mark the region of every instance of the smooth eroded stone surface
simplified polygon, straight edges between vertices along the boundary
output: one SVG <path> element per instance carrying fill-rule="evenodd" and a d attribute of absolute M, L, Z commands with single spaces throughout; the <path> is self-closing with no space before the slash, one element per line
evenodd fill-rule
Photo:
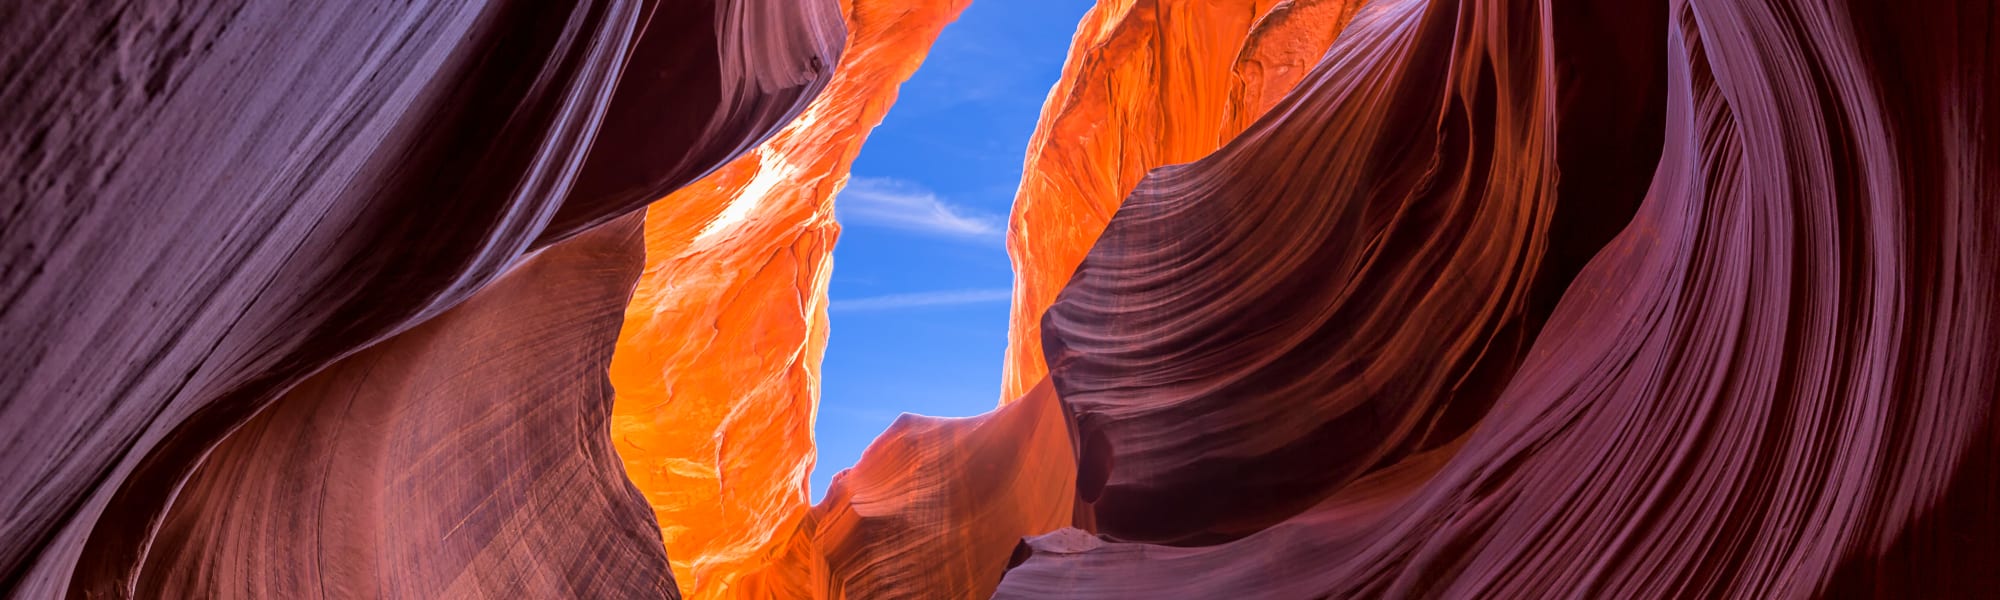
<path fill-rule="evenodd" d="M 764 144 L 707 177 L 650 206 L 645 222 L 646 267 L 628 311 L 610 371 L 617 394 L 610 433 L 630 477 L 653 507 L 682 588 L 691 599 L 743 597 L 740 579 L 768 564 L 806 518 L 808 477 L 814 458 L 812 426 L 819 394 L 818 371 L 827 336 L 826 297 L 835 238 L 834 201 L 867 134 L 884 118 L 902 82 L 915 71 L 938 34 L 966 6 L 963 0 L 852 0 L 841 3 L 851 37 L 824 93 L 793 123 Z"/>
<path fill-rule="evenodd" d="M 424 1 L 395 4 L 106 1 L 8 4 L 0 16 L 0 410 L 0 593 L 10 597 L 674 597 L 829 598 L 1983 597 L 2000 579 L 2000 119 L 2000 11 L 1989 3 L 1862 0 L 1410 0 L 1251 2 L 1105 1 L 1086 20 L 1032 147 L 1009 244 L 1020 273 L 1005 403 L 978 418 L 900 418 L 814 508 L 804 505 L 835 198 L 861 142 L 962 0 Z"/>
<path fill-rule="evenodd" d="M 606 372 L 625 307 L 644 261 L 639 214 L 632 214 L 538 253 L 460 306 L 340 362 L 287 393 L 216 447 L 179 493 L 138 578 L 138 596 L 164 598 L 532 597 L 653 598 L 675 596 L 673 580 L 648 505 L 628 481 L 606 435 L 613 396 Z"/>
<path fill-rule="evenodd" d="M 632 197 L 665 194 L 752 147 L 805 107 L 838 54 L 843 24 L 829 1 L 727 0 L 663 3 L 617 0 L 362 3 L 213 1 L 21 3 L 0 10 L 0 166 L 0 395 L 0 507 L 0 588 L 17 597 L 131 594 L 177 490 L 212 448 L 286 391 L 329 364 L 450 310 L 532 251 L 639 206 Z M 503 469 L 512 455 L 484 457 Z"/>
<path fill-rule="evenodd" d="M 1236 136 L 1281 99 L 1312 67 L 1363 3 L 1359 0 L 1102 0 L 1082 19 L 1059 83 L 1050 94 L 1029 149 L 1010 224 L 1008 248 L 1017 275 L 1001 401 L 1018 398 L 1047 375 L 1041 343 L 1041 318 L 1121 203 L 1150 169 L 1200 159 Z"/>
<path fill-rule="evenodd" d="M 1016 401 L 974 418 L 939 418 L 905 414 L 871 444 L 855 467 L 836 475 L 826 495 L 784 547 L 780 558 L 744 585 L 747 596 L 761 598 L 892 599 L 974 599 L 990 597 L 1022 537 L 1049 532 L 1073 522 L 1074 466 L 1068 426 L 1052 387 L 1044 383 Z"/>
<path fill-rule="evenodd" d="M 1302 84 L 1298 102 L 1278 109 L 1237 146 L 1141 185 L 1050 315 L 1057 386 L 1078 416 L 1084 467 L 1099 459 L 1113 471 L 1096 498 L 1098 526 L 1183 541 L 1176 546 L 1112 540 L 1070 529 L 1033 539 L 1002 582 L 998 598 L 1273 597 L 1975 597 L 1989 594 L 2000 579 L 2000 13 L 1988 4 L 1675 0 L 1659 16 L 1623 12 L 1637 6 L 1500 0 L 1377 1 L 1352 26 L 1322 69 L 1331 76 Z M 1454 91 L 1440 135 L 1374 150 L 1349 169 L 1392 166 L 1413 150 L 1457 140 L 1542 140 L 1493 154 L 1488 169 L 1556 156 L 1561 179 L 1486 178 L 1485 186 L 1527 192 L 1499 205 L 1520 217 L 1554 201 L 1558 215 L 1577 202 L 1569 176 L 1624 163 L 1569 152 L 1579 122 L 1616 116 L 1619 104 L 1579 100 L 1575 90 L 1617 91 L 1579 65 L 1658 47 L 1664 66 L 1664 135 L 1641 205 L 1568 285 L 1517 366 L 1497 380 L 1469 376 L 1415 398 L 1425 404 L 1376 406 L 1414 382 L 1400 378 L 1351 412 L 1376 422 L 1348 439 L 1397 431 L 1395 425 L 1432 402 L 1458 403 L 1477 389 L 1495 394 L 1472 427 L 1447 432 L 1451 440 L 1400 454 L 1357 449 L 1352 441 L 1320 451 L 1314 463 L 1285 459 L 1286 428 L 1341 425 L 1343 416 L 1313 412 L 1327 388 L 1291 387 L 1339 365 L 1341 345 L 1314 345 L 1314 330 L 1276 310 L 1259 323 L 1279 337 L 1232 329 L 1172 311 L 1181 355 L 1200 359 L 1205 339 L 1227 339 L 1264 387 L 1293 393 L 1282 402 L 1239 393 L 1229 399 L 1243 409 L 1204 408 L 1200 395 L 1164 392 L 1218 389 L 1190 365 L 1128 351 L 1162 335 L 1126 314 L 1189 305 L 1228 309 L 1245 288 L 1210 281 L 1228 269 L 1175 269 L 1204 246 L 1237 249 L 1202 265 L 1243 261 L 1242 247 L 1319 243 L 1295 228 L 1261 227 L 1255 240 L 1182 248 L 1149 232 L 1232 231 L 1231 221 L 1201 208 L 1208 193 L 1248 188 L 1232 179 L 1269 161 L 1231 162 L 1265 140 L 1328 123 L 1353 123 L 1327 143 L 1367 146 L 1369 128 L 1395 128 L 1394 112 L 1364 105 L 1327 114 L 1305 110 L 1321 98 L 1401 98 L 1394 106 L 1431 111 L 1406 95 L 1411 80 Z M 1357 476 L 1282 493 L 1313 502 L 1273 523 L 1193 542 L 1171 535 L 1271 515 L 1253 498 L 1142 509 L 1140 498 L 1167 499 L 1178 481 L 1267 490 L 1268 481 L 1323 482 L 1316 473 L 1353 469 Z M 1373 384 L 1455 339 L 1398 333 L 1343 379 Z M 1470 256 L 1508 255 L 1604 225 L 1551 218 L 1556 231 L 1509 236 Z M 1357 333 L 1464 319 L 1384 307 L 1344 320 Z M 1369 264 L 1398 263 L 1440 243 L 1367 235 Z M 1443 261 L 1451 294 L 1480 291 L 1498 265 Z M 1351 286 L 1352 295 L 1385 297 L 1412 282 Z M 1469 172 L 1450 160 L 1417 160 L 1432 177 Z M 1150 250 L 1159 273 L 1155 287 L 1129 257 Z M 1119 388 L 1096 384 L 1114 359 L 1128 374 Z M 1445 210 L 1400 207 L 1393 218 L 1436 220 Z M 1208 431 L 1215 448 L 1185 452 L 1183 439 Z M 1146 384 L 1155 366 L 1179 374 L 1174 386 Z M 1538 64 L 1578 80 L 1532 76 Z M 1269 411 L 1266 419 L 1241 419 L 1239 410 Z M 1457 237 L 1479 241 L 1477 220 Z M 1202 466 L 1222 460 L 1234 476 Z"/>
<path fill-rule="evenodd" d="M 1078 481 L 1100 532 L 1127 540 L 1198 546 L 1247 535 L 1297 513 L 1374 469 L 1450 441 L 1477 423 L 1518 363 L 1554 303 L 1539 301 L 1567 286 L 1577 264 L 1621 225 L 1643 195 L 1645 166 L 1656 159 L 1663 51 L 1646 52 L 1646 36 L 1664 24 L 1663 12 L 1597 13 L 1583 7 L 1546 14 L 1532 2 L 1432 2 L 1406 0 L 1371 3 L 1361 10 L 1325 57 L 1287 98 L 1238 138 L 1201 161 L 1154 170 L 1128 198 L 1044 319 L 1043 337 L 1055 385 L 1076 420 L 1080 464 L 1105 476 Z M 1588 56 L 1634 45 L 1619 68 L 1601 69 L 1561 54 L 1566 42 Z M 1606 182 L 1562 173 L 1629 174 Z M 1554 236 L 1559 222 L 1582 232 Z"/>

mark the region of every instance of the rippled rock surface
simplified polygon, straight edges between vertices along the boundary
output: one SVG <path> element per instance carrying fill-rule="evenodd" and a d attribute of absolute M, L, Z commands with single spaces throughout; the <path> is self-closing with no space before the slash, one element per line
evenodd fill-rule
<path fill-rule="evenodd" d="M 615 232 L 584 233 L 704 175 L 789 122 L 824 85 L 845 31 L 832 3 L 752 0 L 659 3 L 607 0 L 566 2 L 120 2 L 27 4 L 2 9 L 0 179 L 0 339 L 0 439 L 8 458 L 0 468 L 0 585 L 13 597 L 438 595 L 623 595 L 672 589 L 639 497 L 618 477 L 602 435 L 610 323 L 635 274 L 637 248 Z M 348 391 L 355 410 L 337 413 L 317 399 Z M 611 532 L 563 528 L 551 515 L 610 526 Z M 551 298 L 530 281 L 571 285 L 576 297 Z"/>
<path fill-rule="evenodd" d="M 1228 147 L 1199 162 L 1154 173 L 1123 206 L 1043 325 L 1054 382 L 1077 422 L 1080 473 L 1102 468 L 1105 481 L 1078 480 L 1101 537 L 1070 529 L 1031 540 L 996 595 L 1009 598 L 1244 597 L 1614 597 L 1977 596 L 1991 589 L 2000 552 L 1996 475 L 1996 283 L 2000 130 L 1994 8 L 1982 4 L 1685 0 L 1652 7 L 1530 2 L 1371 2 L 1297 93 Z"/>
<path fill-rule="evenodd" d="M 1232 139 L 1273 106 L 1310 71 L 1363 2 L 1359 0 L 1101 0 L 1081 21 L 1060 81 L 1050 93 L 1029 149 L 1011 219 L 1008 248 L 1017 275 L 1001 401 L 1018 398 L 1046 377 L 1041 334 L 1042 317 L 1126 197 L 1150 169 L 1200 159 Z"/>
<path fill-rule="evenodd" d="M 1086 19 L 1032 144 L 1008 242 L 1019 273 L 1004 403 L 981 417 L 901 417 L 814 507 L 804 503 L 836 195 L 863 140 L 962 1 L 412 2 L 388 7 L 215 0 L 23 4 L 0 12 L 0 354 L 0 589 L 9 597 L 678 597 L 729 598 L 1982 597 L 2000 586 L 2000 161 L 2000 9 L 1983 3 L 1861 0 L 1661 0 L 1103 1 Z"/>

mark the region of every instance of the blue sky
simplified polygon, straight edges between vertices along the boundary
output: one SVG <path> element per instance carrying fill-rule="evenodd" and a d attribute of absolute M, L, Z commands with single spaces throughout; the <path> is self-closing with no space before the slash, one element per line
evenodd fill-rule
<path fill-rule="evenodd" d="M 812 478 L 812 498 L 817 503 L 834 473 L 853 465 L 869 443 L 903 412 L 940 416 L 971 416 L 997 405 L 1013 274 L 1004 247 L 1006 220 L 1020 177 L 1026 147 L 1047 94 L 1058 78 L 1072 34 L 1092 0 L 976 0 L 947 28 L 856 159 L 849 186 L 835 202 L 843 230 L 835 248 L 830 295 L 830 338 L 822 373 L 823 389 L 816 433 L 820 456 Z"/>

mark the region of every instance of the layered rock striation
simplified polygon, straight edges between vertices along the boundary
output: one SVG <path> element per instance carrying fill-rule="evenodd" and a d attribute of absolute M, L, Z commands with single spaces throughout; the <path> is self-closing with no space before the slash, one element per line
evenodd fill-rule
<path fill-rule="evenodd" d="M 106 597 L 190 593 L 221 597 L 479 594 L 617 595 L 672 588 L 638 496 L 619 480 L 602 439 L 606 313 L 632 283 L 605 235 L 583 233 L 695 179 L 767 137 L 817 94 L 839 53 L 843 22 L 832 3 L 754 0 L 603 2 L 412 2 L 389 7 L 341 3 L 59 3 L 8 7 L 0 43 L 0 161 L 10 172 L 0 180 L 0 339 L 0 440 L 9 459 L 0 468 L 0 587 L 14 597 Z M 615 541 L 587 540 L 548 521 L 557 513 L 618 531 Z M 553 300 L 527 280 L 576 285 L 577 298 Z M 334 414 L 320 400 L 353 391 L 353 410 Z M 536 251 L 543 255 L 499 288 L 488 287 Z"/>
<path fill-rule="evenodd" d="M 1657 158 L 1658 96 L 1644 53 L 1620 71 L 1573 68 L 1556 54 L 1535 5 L 1376 2 L 1365 8 L 1295 93 L 1232 143 L 1202 161 L 1155 170 L 1127 199 L 1044 320 L 1043 336 L 1054 383 L 1075 421 L 1080 463 L 1106 479 L 1079 481 L 1079 496 L 1092 505 L 1101 532 L 1129 540 L 1177 544 L 1209 543 L 1248 534 L 1297 512 L 1373 469 L 1452 440 L 1478 422 L 1524 353 L 1550 307 L 1533 301 L 1570 278 L 1546 269 L 1544 257 L 1588 255 L 1600 238 L 1551 234 L 1558 218 L 1581 228 L 1616 228 L 1645 191 L 1643 175 L 1589 188 L 1593 213 L 1617 214 L 1592 223 L 1569 213 L 1559 173 L 1650 163 Z M 1638 39 L 1661 20 L 1637 16 L 1578 23 L 1596 35 Z M 1563 108 L 1601 103 L 1633 110 L 1577 113 Z M 1517 20 L 1537 24 L 1518 32 L 1500 26 Z"/>
<path fill-rule="evenodd" d="M 613 395 L 605 372 L 643 254 L 638 214 L 632 214 L 539 252 L 460 305 L 416 327 L 336 363 L 282 396 L 219 444 L 180 488 L 138 571 L 135 596 L 152 598 L 491 597 L 653 598 L 674 596 L 674 582 L 653 519 L 606 437 Z M 109 581 L 123 565 L 91 554 L 78 572 L 80 580 Z"/>
<path fill-rule="evenodd" d="M 1079 25 L 1061 80 L 1051 92 L 1029 147 L 1010 222 L 1008 248 L 1017 275 L 1001 401 L 1019 398 L 1046 376 L 1041 329 L 1042 317 L 1123 201 L 1150 169 L 1200 159 L 1236 136 L 1270 108 L 1307 74 L 1362 4 L 1362 0 L 1103 0 L 1090 10 Z"/>
<path fill-rule="evenodd" d="M 1999 498 L 1994 324 L 1997 212 L 1990 202 L 2000 169 L 1994 9 L 1977 5 L 1688 0 L 1652 7 L 1494 1 L 1404 1 L 1371 3 L 1294 97 L 1216 156 L 1151 176 L 1125 204 L 1044 323 L 1055 385 L 1078 424 L 1080 471 L 1107 470 L 1105 482 L 1078 480 L 1103 537 L 1072 529 L 1032 539 L 996 594 L 1006 598 L 1243 597 L 1627 597 L 1976 596 L 1992 586 L 2000 525 L 1984 507 Z M 1361 154 L 1320 169 L 1285 169 L 1322 147 Z M 1630 218 L 1601 204 L 1643 193 Z M 1551 269 L 1582 254 L 1594 256 L 1576 274 Z"/>
<path fill-rule="evenodd" d="M 0 590 L 10 597 L 741 597 L 761 598 L 1496 597 L 1973 597 L 2000 586 L 2000 370 L 2000 18 L 1992 5 L 1861 0 L 1675 0 L 1617 5 L 1559 0 L 1104 1 L 1086 19 L 1032 145 L 1008 243 L 1020 271 L 1004 404 L 984 416 L 900 418 L 814 507 L 804 503 L 836 196 L 863 141 L 962 0 L 416 3 L 388 7 L 219 1 L 25 5 L 0 11 L 0 234 L 0 551 Z"/>

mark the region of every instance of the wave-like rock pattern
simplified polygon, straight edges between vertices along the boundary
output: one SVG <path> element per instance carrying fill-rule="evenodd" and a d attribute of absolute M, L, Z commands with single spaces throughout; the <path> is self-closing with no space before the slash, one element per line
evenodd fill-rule
<path fill-rule="evenodd" d="M 830 3 L 764 0 L 653 3 L 633 0 L 365 3 L 204 1 L 22 4 L 1 9 L 0 162 L 10 170 L 0 181 L 0 339 L 0 437 L 9 460 L 0 465 L 0 586 L 16 597 L 111 596 L 229 582 L 173 582 L 177 574 L 144 572 L 158 535 L 234 537 L 254 527 L 216 531 L 164 530 L 164 523 L 201 523 L 202 506 L 168 517 L 176 502 L 227 495 L 210 486 L 176 497 L 208 452 L 278 397 L 328 365 L 444 313 L 497 278 L 525 253 L 566 239 L 699 177 L 773 132 L 816 95 L 838 54 L 843 25 Z M 600 466 L 605 458 L 567 436 L 520 435 L 511 429 L 498 450 L 468 439 L 425 438 L 464 467 L 522 474 L 515 478 L 466 477 L 442 498 L 520 499 L 558 475 L 536 469 Z M 451 552 L 427 576 L 479 579 L 398 583 L 419 590 L 506 590 L 495 572 L 536 572 L 519 561 L 590 565 L 591 544 L 552 544 L 527 554 Z M 530 540 L 499 516 L 512 508 L 488 508 L 455 532 L 469 539 Z M 365 572 L 321 570 L 326 594 L 373 589 Z M 451 519 L 463 503 L 403 506 L 396 518 Z M 550 379 L 588 383 L 590 362 L 551 361 Z M 591 422 L 587 397 L 577 413 L 520 424 L 525 430 Z M 596 564 L 567 574 L 576 593 L 594 589 L 578 578 L 623 576 Z M 385 476 L 428 468 L 412 464 L 356 467 Z M 410 377 L 440 377 L 459 364 L 427 365 Z M 655 583 L 667 574 L 656 565 L 625 574 Z M 438 361 L 494 358 L 470 352 L 425 354 Z M 600 479 L 605 502 L 622 502 L 619 485 Z M 275 524 L 296 507 L 258 506 Z M 394 556 L 397 544 L 376 538 L 374 551 Z M 595 506 L 593 516 L 630 511 L 620 506 Z M 547 451 L 585 454 L 556 461 Z M 398 449 L 377 456 L 418 459 Z"/>
<path fill-rule="evenodd" d="M 836 197 L 868 133 L 884 118 L 900 86 L 917 68 L 937 35 L 967 6 L 963 0 L 850 0 L 839 3 L 851 36 L 824 92 L 792 123 L 759 148 L 648 208 L 646 219 L 646 266 L 626 315 L 610 370 L 617 397 L 610 432 L 628 475 L 654 509 L 683 591 L 691 598 L 759 597 L 742 580 L 769 566 L 773 557 L 806 527 L 808 478 L 814 459 L 812 427 L 819 393 L 819 369 L 828 334 L 826 308 L 832 249 L 839 229 L 833 217 Z"/>
<path fill-rule="evenodd" d="M 1313 67 L 1363 2 L 1359 0 L 1101 0 L 1081 21 L 1060 80 L 1050 94 L 1030 145 L 1009 228 L 1009 252 L 1017 275 L 1001 401 L 1019 398 L 1047 375 L 1041 342 L 1041 316 L 1067 282 L 1117 208 L 1150 169 L 1200 159 L 1236 136 L 1276 103 Z"/>
<path fill-rule="evenodd" d="M 1602 237 L 1550 234 L 1559 219 L 1579 228 L 1617 228 L 1645 190 L 1642 164 L 1656 160 L 1658 146 L 1646 139 L 1659 125 L 1654 74 L 1664 66 L 1641 49 L 1622 70 L 1594 70 L 1557 57 L 1542 19 L 1591 30 L 1584 37 L 1643 40 L 1661 21 L 1637 16 L 1547 15 L 1530 3 L 1467 4 L 1385 0 L 1365 7 L 1297 92 L 1235 141 L 1204 161 L 1155 170 L 1125 203 L 1045 318 L 1044 335 L 1054 383 L 1076 420 L 1080 465 L 1101 476 L 1077 483 L 1100 531 L 1127 540 L 1196 545 L 1246 535 L 1296 513 L 1375 468 L 1452 440 L 1476 423 L 1510 374 L 1549 308 L 1533 301 L 1570 278 L 1551 271 L 1546 258 L 1589 255 Z M 1637 175 L 1608 185 L 1558 190 L 1559 172 L 1618 168 Z M 1557 202 L 1558 194 L 1589 192 L 1591 211 L 1622 215 L 1586 223 Z M 1631 106 L 1632 110 L 1567 112 L 1564 104 Z"/>
<path fill-rule="evenodd" d="M 1108 483 L 1093 495 L 1099 528 L 1132 533 L 1124 542 L 1071 530 L 1032 539 L 996 596 L 1030 598 L 1219 597 L 1975 597 L 1995 589 L 2000 539 L 1996 398 L 2000 398 L 2000 282 L 2000 209 L 1991 202 L 2000 185 L 2000 12 L 1988 4 L 1691 0 L 1667 2 L 1665 14 L 1624 16 L 1619 7 L 1547 2 L 1397 0 L 1368 7 L 1296 100 L 1215 158 L 1150 179 L 1126 205 L 1049 318 L 1056 385 L 1078 419 L 1082 468 L 1109 468 Z M 1402 219 L 1435 220 L 1451 212 L 1402 202 L 1373 182 L 1370 195 L 1319 209 L 1294 206 L 1323 184 L 1236 210 L 1294 211 L 1304 221 L 1359 211 L 1339 228 L 1237 227 L 1207 197 L 1259 198 L 1238 176 L 1265 168 L 1259 148 L 1368 144 L 1367 130 L 1397 127 L 1395 107 L 1415 106 L 1444 134 L 1367 152 L 1344 169 L 1393 167 L 1435 140 L 1540 139 L 1491 156 L 1483 170 L 1418 154 L 1400 170 L 1433 178 L 1488 171 L 1484 187 L 1524 192 L 1487 200 L 1517 218 L 1554 208 L 1546 224 L 1464 257 L 1556 255 L 1562 237 L 1604 224 L 1561 219 L 1570 206 L 1605 200 L 1573 192 L 1571 175 L 1645 187 L 1643 205 L 1572 281 L 1526 351 L 1488 335 L 1477 361 L 1520 361 L 1497 377 L 1456 376 L 1444 387 L 1379 374 L 1437 365 L 1478 372 L 1442 349 L 1463 347 L 1466 333 L 1497 329 L 1489 303 L 1460 304 L 1456 314 L 1408 313 L 1422 298 L 1340 320 L 1355 333 L 1329 348 L 1312 340 L 1322 326 L 1275 307 L 1219 324 L 1176 307 L 1234 308 L 1292 299 L 1327 280 L 1318 252 L 1289 261 L 1246 260 L 1256 248 L 1367 240 L 1366 265 L 1401 264 L 1442 242 L 1412 244 L 1364 227 L 1384 202 Z M 1579 132 L 1587 146 L 1617 109 L 1578 89 L 1664 99 L 1664 137 L 1650 173 L 1612 178 L 1589 170 L 1625 168 L 1611 156 L 1567 158 Z M 1342 286 L 1360 298 L 1387 297 L 1416 284 L 1463 296 L 1499 272 L 1543 283 L 1523 267 L 1454 258 L 1429 275 Z M 1647 70 L 1596 81 L 1570 61 L 1602 61 L 1613 39 L 1630 40 L 1617 62 L 1663 54 L 1665 91 L 1646 90 Z M 1480 403 L 1474 394 L 1496 394 L 1471 427 L 1423 426 L 1390 453 L 1381 437 L 1416 415 Z M 1326 414 L 1320 370 L 1345 365 L 1344 384 L 1383 386 L 1350 413 Z M 1286 453 L 1351 414 L 1372 422 L 1303 457 Z M 1363 360 L 1341 362 L 1338 350 L 1378 327 L 1403 329 Z M 1409 84 L 1457 90 L 1440 120 Z M 1315 111 L 1325 98 L 1399 98 L 1397 103 Z M 1181 502 L 1178 493 L 1206 482 L 1231 503 Z M 1248 369 L 1261 383 L 1209 402 Z M 1258 490 L 1312 503 L 1296 510 L 1252 496 Z M 1497 177 L 1508 163 L 1542 177 Z M 1285 137 L 1349 123 L 1338 135 Z M 1170 352 L 1142 352 L 1178 331 Z M 1556 158 L 1557 169 L 1532 169 L 1535 156 Z M 1313 303 L 1309 315 L 1333 313 L 1339 304 Z M 1201 236 L 1202 245 L 1175 246 L 1174 236 Z M 1262 179 L 1282 187 L 1314 175 Z M 1183 543 L 1177 547 L 1130 541 L 1149 537 Z M 1480 241 L 1476 226 L 1451 241 Z M 1466 196 L 1457 183 L 1429 189 Z M 1236 534 L 1201 541 L 1189 532 Z"/>
<path fill-rule="evenodd" d="M 1974 597 L 2000 587 L 2000 279 L 2000 9 L 1982 3 L 1798 0 L 1397 0 L 1258 3 L 1209 15 L 1221 3 L 1107 2 L 1087 20 L 1030 162 L 1030 178 L 1075 177 L 1045 208 L 1115 217 L 1016 219 L 1010 245 L 1028 276 L 1016 323 L 1067 281 L 1042 323 L 1046 381 L 1017 327 L 1008 387 L 1024 395 L 979 418 L 901 418 L 813 509 L 802 506 L 814 364 L 823 343 L 828 203 L 855 149 L 958 2 L 911 14 L 903 5 L 752 0 L 403 3 L 113 2 L 0 7 L 0 262 L 0 507 L 0 586 L 8 597 L 676 597 L 669 551 L 703 596 L 858 598 L 1395 597 Z M 806 118 L 770 145 L 638 218 L 628 213 L 745 152 L 804 109 Z M 841 68 L 864 72 L 806 111 L 836 60 L 843 18 L 861 35 Z M 1286 70 L 1337 30 L 1340 37 L 1290 94 Z M 1140 107 L 1134 90 L 1179 90 L 1194 109 Z M 716 399 L 669 406 L 677 380 Z M 1279 26 L 1320 9 L 1324 28 Z"/>
<path fill-rule="evenodd" d="M 351 597 L 654 598 L 675 596 L 674 583 L 658 531 L 642 496 L 629 483 L 607 436 L 613 394 L 606 374 L 623 314 L 644 260 L 639 215 L 633 214 L 543 250 L 456 308 L 334 365 L 284 395 L 216 447 L 180 490 L 139 571 L 136 596 L 151 598 L 346 598 Z M 97 582 L 115 581 L 87 569 L 80 578 Z M 88 592 L 106 596 L 114 590 L 88 587 Z M 86 569 L 103 563 L 89 556 Z"/>

